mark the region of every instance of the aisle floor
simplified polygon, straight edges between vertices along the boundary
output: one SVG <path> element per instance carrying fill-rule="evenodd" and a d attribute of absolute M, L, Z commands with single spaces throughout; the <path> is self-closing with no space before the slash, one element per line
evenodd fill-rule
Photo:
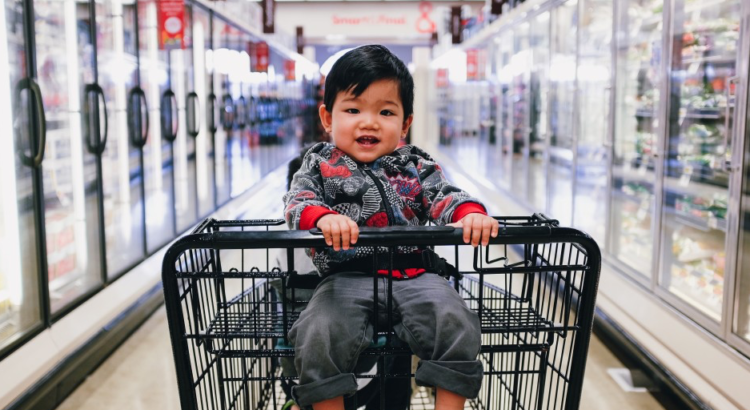
<path fill-rule="evenodd" d="M 168 331 L 165 309 L 162 307 L 80 386 L 57 409 L 62 410 L 93 410 L 127 408 L 131 410 L 151 409 L 170 410 L 180 410 L 174 365 Z M 582 399 L 582 409 L 594 410 L 615 409 L 621 410 L 638 409 L 659 409 L 663 408 L 650 393 L 625 393 L 607 373 L 607 369 L 623 367 L 622 363 L 594 336 L 591 341 Z M 415 397 L 414 403 L 427 401 Z M 433 408 L 427 404 L 424 408 Z"/>
<path fill-rule="evenodd" d="M 76 410 L 127 408 L 132 410 L 145 409 L 179 409 L 180 405 L 176 382 L 175 369 L 169 337 L 165 310 L 162 306 L 82 384 L 57 408 L 65 410 L 72 409 Z M 625 392 L 608 373 L 608 369 L 625 367 L 596 337 L 592 337 L 582 399 L 581 409 L 662 409 L 662 405 L 649 392 Z M 282 214 L 281 197 L 285 186 L 284 173 L 274 172 L 257 188 L 250 206 L 239 219 L 269 217 Z M 413 409 L 431 408 L 424 392 L 416 392 Z M 464 187 L 482 200 L 478 188 Z M 499 210 L 490 205 L 490 213 L 499 214 Z M 463 184 L 465 178 L 456 177 Z"/>

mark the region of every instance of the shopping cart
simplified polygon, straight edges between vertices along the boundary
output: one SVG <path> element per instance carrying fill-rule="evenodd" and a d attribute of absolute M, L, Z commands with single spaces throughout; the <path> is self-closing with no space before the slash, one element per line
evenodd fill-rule
<path fill-rule="evenodd" d="M 500 217 L 500 234 L 486 247 L 473 248 L 463 243 L 461 231 L 450 227 L 392 227 L 385 229 L 362 228 L 357 246 L 372 246 L 379 250 L 373 257 L 391 259 L 396 245 L 430 247 L 458 269 L 449 280 L 471 308 L 479 314 L 482 332 L 481 358 L 485 376 L 478 399 L 467 401 L 468 409 L 578 409 L 592 325 L 601 258 L 597 244 L 587 235 L 577 230 L 559 227 L 557 222 L 538 214 L 528 217 Z M 294 249 L 326 246 L 323 237 L 311 231 L 285 231 L 282 220 L 205 221 L 191 234 L 174 243 L 167 252 L 163 264 L 163 284 L 182 409 L 278 409 L 283 401 L 278 384 L 294 379 L 282 373 L 279 359 L 295 355 L 287 342 L 287 334 L 305 301 L 294 294 L 312 278 L 295 271 Z M 375 378 L 381 387 L 388 379 L 400 379 L 409 384 L 414 372 L 397 374 L 386 370 L 385 358 L 412 353 L 398 345 L 389 325 L 376 330 L 372 346 L 362 354 L 377 356 L 378 374 L 358 374 L 357 378 Z M 381 399 L 388 393 L 380 389 Z"/>

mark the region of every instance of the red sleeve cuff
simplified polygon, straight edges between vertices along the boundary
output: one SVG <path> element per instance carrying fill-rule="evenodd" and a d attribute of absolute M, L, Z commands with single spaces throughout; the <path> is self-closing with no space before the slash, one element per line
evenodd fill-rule
<path fill-rule="evenodd" d="M 486 209 L 480 204 L 472 202 L 468 202 L 458 206 L 454 212 L 452 216 L 452 222 L 454 223 L 460 221 L 464 217 L 469 214 L 474 213 L 479 213 L 485 215 L 487 215 Z M 304 216 L 304 210 L 303 213 Z"/>
<path fill-rule="evenodd" d="M 299 230 L 308 230 L 316 227 L 317 221 L 322 217 L 329 214 L 337 214 L 337 212 L 321 206 L 311 206 L 306 207 L 302 212 L 300 217 L 300 221 Z"/>

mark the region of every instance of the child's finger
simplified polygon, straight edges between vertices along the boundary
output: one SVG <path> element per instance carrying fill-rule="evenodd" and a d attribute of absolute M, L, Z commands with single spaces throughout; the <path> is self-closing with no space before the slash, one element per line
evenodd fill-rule
<path fill-rule="evenodd" d="M 356 244 L 356 243 L 358 239 L 359 231 L 358 226 L 355 221 L 350 220 L 349 222 L 350 228 L 351 244 Z"/>
<path fill-rule="evenodd" d="M 468 244 L 470 242 L 471 238 L 471 232 L 472 228 L 471 221 L 470 217 L 466 217 L 462 220 L 463 230 L 463 239 L 464 243 Z"/>
<path fill-rule="evenodd" d="M 333 244 L 333 248 L 335 251 L 339 251 L 341 247 L 341 240 L 340 242 L 341 234 L 340 229 L 338 224 L 336 223 L 332 223 L 330 227 L 332 240 Z"/>
<path fill-rule="evenodd" d="M 492 236 L 493 238 L 498 236 L 499 232 L 499 222 L 495 219 L 493 217 Z"/>
<path fill-rule="evenodd" d="M 486 218 L 483 218 L 482 229 L 482 238 L 481 242 L 483 246 L 487 246 L 489 244 L 492 227 L 492 221 Z"/>
<path fill-rule="evenodd" d="M 341 235 L 341 245 L 344 250 L 348 250 L 350 245 L 350 226 L 346 220 L 341 220 L 339 224 Z"/>
<path fill-rule="evenodd" d="M 330 227 L 328 224 L 322 224 L 319 228 L 323 234 L 325 241 L 328 246 L 332 246 L 332 240 L 331 236 Z"/>
<path fill-rule="evenodd" d="M 479 218 L 474 218 L 472 222 L 472 246 L 474 247 L 478 246 L 481 240 L 482 232 L 482 220 Z"/>

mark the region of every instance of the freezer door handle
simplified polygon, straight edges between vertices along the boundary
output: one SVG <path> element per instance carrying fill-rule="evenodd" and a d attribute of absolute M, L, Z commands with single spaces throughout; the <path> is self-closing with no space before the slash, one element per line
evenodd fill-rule
<path fill-rule="evenodd" d="M 252 126 L 256 125 L 257 121 L 257 115 L 258 103 L 255 97 L 251 96 L 249 102 L 247 114 L 248 114 L 248 119 L 250 126 Z"/>
<path fill-rule="evenodd" d="M 234 107 L 232 99 L 229 94 L 225 94 L 222 98 L 222 102 L 223 104 L 221 112 L 221 123 L 224 129 L 228 131 L 232 129 L 234 124 Z"/>
<path fill-rule="evenodd" d="M 736 85 L 739 80 L 738 76 L 727 78 L 725 90 L 726 103 L 724 117 L 725 125 L 724 129 L 723 148 L 721 155 L 723 156 L 724 161 L 721 162 L 724 172 L 729 172 L 734 171 L 729 153 L 730 143 L 734 134 L 734 121 L 731 121 L 732 109 L 735 105 L 731 103 L 733 96 L 732 91 L 732 85 Z"/>
<path fill-rule="evenodd" d="M 18 156 L 23 164 L 29 167 L 38 168 L 41 164 L 44 158 L 46 143 L 46 121 L 41 91 L 37 83 L 32 79 L 27 77 L 19 81 L 15 87 L 14 104 L 17 111 L 20 107 L 21 101 L 21 94 L 23 90 L 29 90 L 29 97 L 32 101 L 29 114 L 33 120 L 36 120 L 36 125 L 34 131 L 36 131 L 36 139 L 31 141 L 36 141 L 36 146 L 32 145 L 31 149 L 34 154 L 33 156 L 27 155 L 25 150 L 21 149 L 22 145 L 20 140 L 21 132 L 16 132 L 17 140 L 16 144 Z"/>
<path fill-rule="evenodd" d="M 244 129 L 247 124 L 247 104 L 246 100 L 244 96 L 240 96 L 235 105 L 235 115 L 237 119 L 237 125 L 239 129 Z"/>
<path fill-rule="evenodd" d="M 84 104 L 84 123 L 87 124 L 86 141 L 88 151 L 95 155 L 101 155 L 105 149 L 108 136 L 108 116 L 106 104 L 106 100 L 103 89 L 96 83 L 90 83 L 85 86 L 84 93 L 86 100 L 86 104 Z M 103 118 L 103 128 L 100 120 Z"/>
<path fill-rule="evenodd" d="M 191 137 L 196 138 L 199 134 L 199 117 L 198 112 L 200 112 L 200 106 L 198 94 L 193 91 L 187 94 L 186 100 L 187 131 L 187 132 Z"/>
<path fill-rule="evenodd" d="M 218 130 L 217 123 L 217 116 L 218 116 L 216 111 L 217 107 L 217 98 L 214 93 L 210 93 L 207 97 L 207 118 L 208 130 L 210 133 L 214 133 Z"/>
<path fill-rule="evenodd" d="M 144 90 L 137 86 L 130 91 L 128 98 L 127 112 L 129 131 L 131 142 L 133 146 L 140 148 L 144 147 L 147 141 L 149 126 L 149 112 L 146 98 Z"/>
<path fill-rule="evenodd" d="M 176 140 L 179 128 L 179 122 L 175 120 L 177 116 L 177 100 L 175 94 L 171 89 L 166 89 L 162 95 L 161 101 L 162 100 L 160 113 L 161 117 L 162 134 L 167 141 L 172 142 Z"/>

